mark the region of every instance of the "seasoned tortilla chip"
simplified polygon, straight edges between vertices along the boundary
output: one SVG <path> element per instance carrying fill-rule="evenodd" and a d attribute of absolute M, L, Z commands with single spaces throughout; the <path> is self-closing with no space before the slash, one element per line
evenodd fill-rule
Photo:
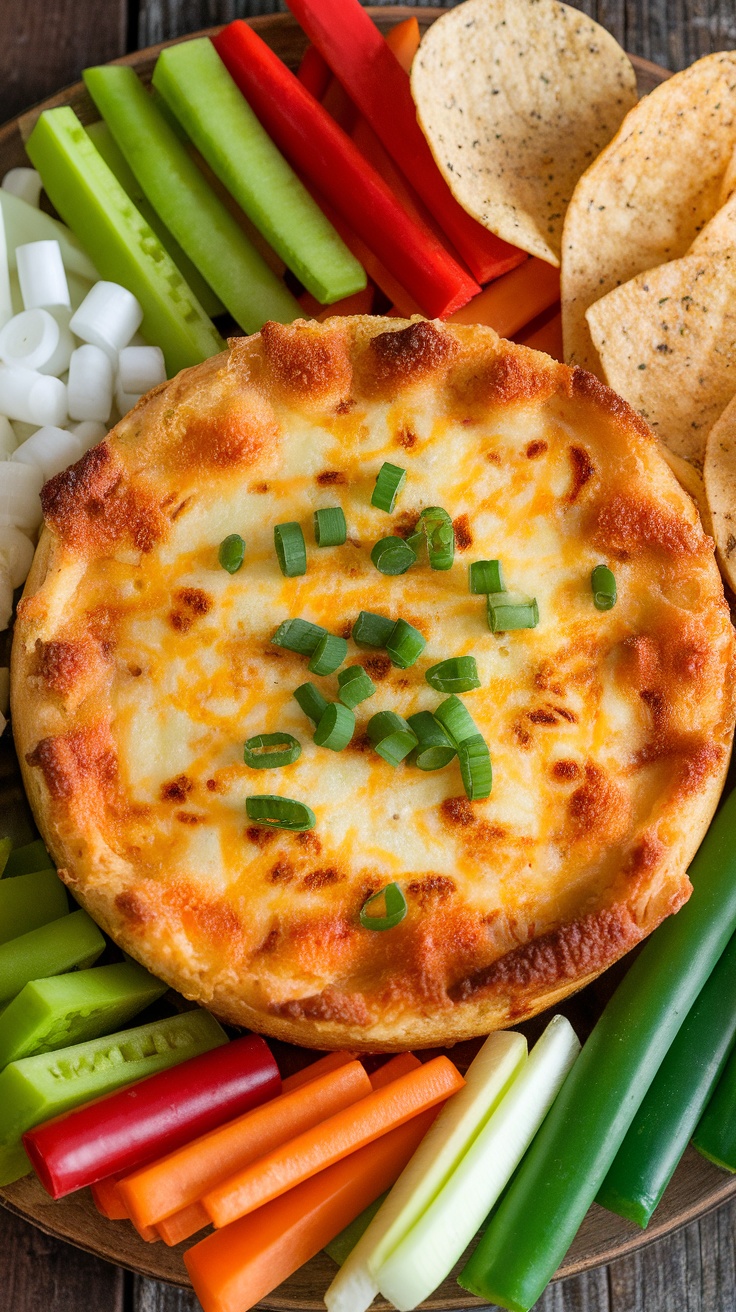
<path fill-rule="evenodd" d="M 426 33 L 412 67 L 412 89 L 422 127 L 439 167 L 458 201 L 486 227 L 508 241 L 554 265 L 559 266 L 563 217 L 578 178 L 617 130 L 625 114 L 636 101 L 636 78 L 628 57 L 609 33 L 577 10 L 553 0 L 467 0 L 434 23 Z"/>
<path fill-rule="evenodd" d="M 587 322 L 602 363 L 606 382 L 630 402 L 672 451 L 702 468 L 708 433 L 736 391 L 736 248 L 718 252 L 686 256 L 640 274 L 610 292 L 587 310 Z"/>
<path fill-rule="evenodd" d="M 736 396 L 729 404 L 711 430 L 708 438 L 704 469 L 705 488 L 710 511 L 720 567 L 732 590 L 736 593 Z"/>
<path fill-rule="evenodd" d="M 562 271 L 563 329 L 566 359 L 600 374 L 600 363 L 585 322 L 586 309 L 607 292 L 639 273 L 684 255 L 702 228 L 725 202 L 729 183 L 733 185 L 732 157 L 736 143 L 736 52 L 724 52 L 705 57 L 660 85 L 630 112 L 617 135 L 578 182 L 564 225 Z"/>

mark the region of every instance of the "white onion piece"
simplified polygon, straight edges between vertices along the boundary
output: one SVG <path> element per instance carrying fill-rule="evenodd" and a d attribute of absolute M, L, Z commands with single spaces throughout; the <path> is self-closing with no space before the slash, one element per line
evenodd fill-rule
<path fill-rule="evenodd" d="M 8 459 L 17 446 L 18 442 L 15 431 L 9 420 L 4 416 L 0 414 L 0 461 L 4 461 Z"/>
<path fill-rule="evenodd" d="M 0 565 L 7 570 L 10 575 L 13 588 L 17 588 L 24 583 L 31 566 L 34 554 L 34 547 L 28 536 L 18 528 L 8 525 L 0 526 Z"/>
<path fill-rule="evenodd" d="M 12 426 L 16 439 L 16 446 L 22 442 L 41 426 L 37 424 L 32 424 L 20 421 L 13 421 Z"/>
<path fill-rule="evenodd" d="M 4 630 L 8 628 L 12 617 L 13 609 L 13 589 L 9 572 L 0 564 L 0 630 Z"/>
<path fill-rule="evenodd" d="M 6 233 L 4 215 L 0 208 L 0 328 L 13 316 L 13 310 L 10 280 L 10 272 L 9 249 Z"/>
<path fill-rule="evenodd" d="M 96 420 L 105 423 L 109 418 L 112 407 L 113 389 L 113 363 L 108 353 L 98 345 L 84 344 L 74 351 L 69 364 L 68 405 L 69 417 L 78 420 Z"/>
<path fill-rule="evenodd" d="M 39 207 L 42 180 L 40 175 L 35 169 L 27 167 L 17 167 L 9 170 L 2 179 L 2 189 L 20 198 L 27 204 L 35 208 Z"/>
<path fill-rule="evenodd" d="M 82 340 L 106 350 L 114 358 L 120 349 L 128 344 L 142 322 L 143 311 L 135 296 L 125 288 L 112 282 L 99 281 L 92 288 L 72 317 L 71 326 L 72 332 Z"/>
<path fill-rule="evenodd" d="M 103 423 L 99 421 L 84 421 L 71 425 L 70 431 L 76 435 L 86 451 L 103 439 L 107 433 L 107 426 Z"/>
<path fill-rule="evenodd" d="M 60 426 L 67 419 L 67 389 L 60 380 L 19 366 L 2 366 L 0 370 L 0 413 L 11 419 L 33 424 L 37 427 L 50 424 Z"/>
<path fill-rule="evenodd" d="M 20 445 L 12 455 L 11 460 L 25 463 L 40 470 L 45 482 L 81 458 L 84 453 L 84 448 L 76 435 L 66 430 L 52 426 L 44 426 Z"/>
<path fill-rule="evenodd" d="M 52 239 L 23 244 L 16 248 L 16 260 L 21 293 L 25 309 L 57 307 L 70 307 L 70 297 L 59 242 Z"/>
<path fill-rule="evenodd" d="M 138 402 L 141 398 L 141 394 L 124 392 L 118 384 L 116 384 L 115 393 L 115 401 L 117 409 L 121 417 L 125 416 Z"/>
<path fill-rule="evenodd" d="M 47 310 L 37 308 L 24 311 L 10 319 L 0 331 L 0 359 L 3 363 L 11 365 L 15 364 L 57 377 L 67 370 L 74 345 L 74 340 L 69 329 Z"/>
<path fill-rule="evenodd" d="M 0 667 L 0 715 L 4 716 L 8 713 L 9 705 L 10 672 L 8 667 Z"/>
<path fill-rule="evenodd" d="M 159 347 L 146 345 L 132 345 L 121 349 L 118 359 L 117 385 L 122 393 L 140 396 L 166 381 L 166 371 L 163 353 Z"/>

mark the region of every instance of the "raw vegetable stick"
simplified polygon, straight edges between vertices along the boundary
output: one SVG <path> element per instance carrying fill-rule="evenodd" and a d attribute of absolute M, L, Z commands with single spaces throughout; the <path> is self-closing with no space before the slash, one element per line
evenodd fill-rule
<path fill-rule="evenodd" d="M 185 1265 L 205 1312 L 245 1312 L 318 1252 L 346 1223 L 393 1183 L 431 1125 L 437 1111 L 436 1107 L 419 1115 L 248 1216 L 201 1241 L 184 1255 Z"/>
<path fill-rule="evenodd" d="M 371 1087 L 374 1091 L 385 1087 L 402 1076 L 420 1068 L 422 1063 L 411 1051 L 395 1056 L 371 1073 L 370 1078 Z"/>
<path fill-rule="evenodd" d="M 331 306 L 320 310 L 316 316 L 321 323 L 333 315 L 368 315 L 372 313 L 374 297 L 374 287 L 369 284 L 363 291 L 356 293 L 351 297 L 345 298 Z"/>
<path fill-rule="evenodd" d="M 418 224 L 405 213 L 381 178 L 362 157 L 355 146 L 252 29 L 238 19 L 215 38 L 215 46 L 246 98 L 276 142 L 295 165 L 400 281 L 428 315 L 449 314 L 470 299 L 478 289 L 472 278 L 449 254 L 429 229 Z M 397 64 L 387 49 L 388 57 Z"/>
<path fill-rule="evenodd" d="M 111 1176 L 106 1179 L 93 1183 L 91 1189 L 93 1200 L 98 1211 L 107 1218 L 113 1220 L 128 1219 L 128 1212 L 117 1191 L 116 1185 L 121 1176 Z"/>
<path fill-rule="evenodd" d="M 91 142 L 72 109 L 66 106 L 42 112 L 25 146 L 28 153 L 43 178 L 45 188 L 54 206 L 73 230 L 83 235 L 84 243 L 103 279 L 121 283 L 137 297 L 144 311 L 142 334 L 163 350 L 169 375 L 198 363 L 224 348 L 224 343 L 150 227 L 146 224 Z"/>
<path fill-rule="evenodd" d="M 533 349 L 545 352 L 558 361 L 563 362 L 564 356 L 562 338 L 561 313 L 559 310 L 538 327 L 527 333 L 526 328 L 522 334 L 517 334 L 515 339 L 521 344 Z"/>
<path fill-rule="evenodd" d="M 693 1146 L 706 1158 L 727 1171 L 736 1172 L 736 1060 L 732 1054 L 700 1121 L 693 1137 Z"/>
<path fill-rule="evenodd" d="M 509 337 L 560 300 L 560 271 L 537 257 L 532 257 L 485 288 L 476 298 L 451 317 L 450 323 L 480 324 L 491 326 L 501 337 Z"/>
<path fill-rule="evenodd" d="M 118 1189 L 130 1213 L 142 1225 L 154 1225 L 166 1217 L 201 1199 L 204 1194 L 235 1171 L 332 1115 L 336 1110 L 349 1107 L 370 1092 L 370 1082 L 361 1064 L 354 1061 L 304 1085 L 217 1129 L 127 1177 L 119 1183 Z"/>
<path fill-rule="evenodd" d="M 320 99 L 322 105 L 324 109 L 338 126 L 350 136 L 357 121 L 358 112 L 350 97 L 337 78 L 332 75 L 324 94 Z"/>
<path fill-rule="evenodd" d="M 191 143 L 186 142 L 188 153 L 214 192 L 229 211 L 264 261 L 278 277 L 283 279 L 286 272 L 286 265 L 282 258 L 270 247 L 263 235 L 255 226 L 227 190 L 201 154 Z M 165 107 L 165 103 L 160 96 L 155 96 L 158 107 Z"/>
<path fill-rule="evenodd" d="M 8 837 L 0 838 L 0 877 L 1 879 L 12 850 L 12 840 Z"/>
<path fill-rule="evenodd" d="M 104 950 L 105 942 L 101 932 L 85 911 L 77 910 L 8 941 L 0 946 L 0 1003 L 8 1002 L 18 994 L 28 982 L 91 965 Z"/>
<path fill-rule="evenodd" d="M 342 219 L 322 196 L 312 187 L 311 193 L 331 220 L 349 247 L 361 262 L 371 280 L 392 302 L 403 317 L 410 317 L 415 314 L 422 314 L 419 306 L 368 246 Z"/>
<path fill-rule="evenodd" d="M 413 60 L 419 47 L 421 35 L 418 21 L 415 15 L 393 25 L 384 37 L 386 43 L 389 48 L 406 74 L 410 73 Z"/>
<path fill-rule="evenodd" d="M 267 320 L 290 322 L 300 314 L 298 303 L 249 242 L 238 224 L 209 186 L 180 140 L 169 126 L 132 68 L 118 64 L 86 69 L 83 75 L 86 87 L 147 198 L 164 223 L 237 322 L 247 333 L 258 331 Z"/>
<path fill-rule="evenodd" d="M 205 1194 L 201 1201 L 213 1223 L 220 1228 L 254 1210 L 429 1108 L 446 1099 L 464 1085 L 464 1079 L 447 1057 L 440 1056 L 382 1088 L 371 1092 L 357 1104 L 339 1112 L 268 1153 Z"/>
<path fill-rule="evenodd" d="M 337 1235 L 325 1245 L 324 1251 L 335 1261 L 338 1266 L 342 1266 L 355 1248 L 378 1211 L 385 1201 L 390 1191 L 387 1191 L 366 1208 Z"/>
<path fill-rule="evenodd" d="M 297 72 L 297 77 L 311 94 L 317 99 L 321 99 L 326 90 L 331 77 L 329 67 L 314 46 L 308 45 L 303 56 Z"/>
<path fill-rule="evenodd" d="M 65 888 L 54 870 L 42 870 L 0 881 L 0 944 L 68 914 L 69 908 Z"/>
<path fill-rule="evenodd" d="M 152 82 L 204 158 L 253 223 L 308 290 L 323 303 L 336 300 L 365 286 L 365 273 L 324 216 L 243 98 L 207 37 L 166 48 L 157 59 Z M 315 103 L 309 92 L 297 84 L 308 102 Z"/>
<path fill-rule="evenodd" d="M 342 1051 L 327 1053 L 322 1057 L 282 1080 L 282 1093 L 287 1093 L 313 1080 L 340 1068 L 355 1060 L 355 1054 Z"/>
<path fill-rule="evenodd" d="M 460 1284 L 487 1301 L 518 1312 L 526 1312 L 535 1303 L 563 1258 L 673 1040 L 736 927 L 736 792 L 732 792 L 715 816 L 689 871 L 694 890 L 688 902 L 652 934 L 603 1012 L 541 1130 L 471 1258 L 460 1274 Z"/>
<path fill-rule="evenodd" d="M 13 849 L 8 857 L 3 874 L 4 878 L 15 877 L 22 874 L 33 873 L 43 869 L 55 869 L 50 857 L 42 840 L 38 839 L 26 845 Z M 5 195 L 0 188 L 0 197 Z"/>

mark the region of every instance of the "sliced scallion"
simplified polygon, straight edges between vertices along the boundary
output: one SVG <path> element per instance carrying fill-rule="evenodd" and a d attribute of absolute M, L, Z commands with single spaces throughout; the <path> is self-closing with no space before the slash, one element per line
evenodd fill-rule
<path fill-rule="evenodd" d="M 296 577 L 306 573 L 307 565 L 306 547 L 303 533 L 300 525 L 294 521 L 274 526 L 274 543 L 278 561 L 282 574 L 286 577 Z"/>
<path fill-rule="evenodd" d="M 301 618 L 296 618 L 282 622 L 279 626 L 271 640 L 272 644 L 300 654 L 312 656 L 323 637 L 327 636 L 327 630 Z"/>
<path fill-rule="evenodd" d="M 443 768 L 455 757 L 457 751 L 442 726 L 429 711 L 421 711 L 407 717 L 407 723 L 418 738 L 418 745 L 411 755 L 411 763 L 424 771 L 432 771 Z"/>
<path fill-rule="evenodd" d="M 309 671 L 318 675 L 327 675 L 335 672 L 345 660 L 347 653 L 347 642 L 343 637 L 327 633 L 320 640 L 308 664 Z"/>
<path fill-rule="evenodd" d="M 355 730 L 355 717 L 352 711 L 342 703 L 328 703 L 326 708 L 318 723 L 314 736 L 314 742 L 319 746 L 326 747 L 334 751 L 341 751 L 347 746 L 351 739 Z"/>
<path fill-rule="evenodd" d="M 454 528 L 448 512 L 441 507 L 435 506 L 426 508 L 422 511 L 419 522 L 426 535 L 428 555 L 431 568 L 438 570 L 449 570 L 454 562 L 455 542 Z"/>
<path fill-rule="evenodd" d="M 378 541 L 374 546 L 371 552 L 371 559 L 376 568 L 383 574 L 389 576 L 396 576 L 406 573 L 411 566 L 417 563 L 417 555 L 407 541 L 397 536 L 388 536 Z"/>
<path fill-rule="evenodd" d="M 488 747 L 482 735 L 476 733 L 458 743 L 458 757 L 464 788 L 468 799 L 472 801 L 485 799 L 490 795 L 492 787 L 492 766 Z"/>
<path fill-rule="evenodd" d="M 504 592 L 505 588 L 501 565 L 498 559 L 491 560 L 480 560 L 472 562 L 469 567 L 469 590 L 471 594 L 476 595 Z"/>
<path fill-rule="evenodd" d="M 418 741 L 416 735 L 402 716 L 390 711 L 376 713 L 368 722 L 367 733 L 377 753 L 392 766 L 397 766 L 417 745 Z"/>
<path fill-rule="evenodd" d="M 246 813 L 249 819 L 261 825 L 273 828 L 280 828 L 292 831 L 303 831 L 311 829 L 316 825 L 316 817 L 311 808 L 304 803 L 277 795 L 252 795 L 246 799 Z"/>
<path fill-rule="evenodd" d="M 458 744 L 465 740 L 478 734 L 478 729 L 467 709 L 457 696 L 451 695 L 434 710 L 434 716 L 446 731 L 453 743 Z"/>
<path fill-rule="evenodd" d="M 361 909 L 359 919 L 362 927 L 374 931 L 384 931 L 395 927 L 404 919 L 407 913 L 407 905 L 403 892 L 396 883 L 391 883 L 368 898 Z"/>
<path fill-rule="evenodd" d="M 539 611 L 536 599 L 522 594 L 505 592 L 489 593 L 487 599 L 487 615 L 489 627 L 493 633 L 535 628 L 539 620 Z"/>
<path fill-rule="evenodd" d="M 351 709 L 373 695 L 377 687 L 361 665 L 352 665 L 338 672 L 339 698 L 342 703 Z"/>
<path fill-rule="evenodd" d="M 293 696 L 306 715 L 317 725 L 329 704 L 317 687 L 311 682 L 306 682 L 298 687 L 294 692 Z"/>
<path fill-rule="evenodd" d="M 481 683 L 478 676 L 476 660 L 473 656 L 463 656 L 444 660 L 429 668 L 425 673 L 426 682 L 432 687 L 442 692 L 449 693 L 459 693 L 481 688 Z"/>
<path fill-rule="evenodd" d="M 375 507 L 389 513 L 393 512 L 396 498 L 406 479 L 406 470 L 389 462 L 384 462 L 378 474 L 370 503 Z"/>
<path fill-rule="evenodd" d="M 408 536 L 405 540 L 407 544 L 411 548 L 418 559 L 426 543 L 426 537 L 421 528 L 421 523 L 418 523 L 417 527 L 413 533 Z"/>
<path fill-rule="evenodd" d="M 267 769 L 278 768 L 294 763 L 301 754 L 301 745 L 292 734 L 278 733 L 262 734 L 249 738 L 244 744 L 244 760 L 249 767 L 255 769 Z"/>
<path fill-rule="evenodd" d="M 246 545 L 244 540 L 237 532 L 227 536 L 220 545 L 218 553 L 218 560 L 221 567 L 231 574 L 236 573 L 241 567 L 243 563 Z"/>
<path fill-rule="evenodd" d="M 607 565 L 601 564 L 593 568 L 591 575 L 591 585 L 595 607 L 602 612 L 612 609 L 617 599 L 617 586 L 614 574 Z"/>
<path fill-rule="evenodd" d="M 315 511 L 313 519 L 315 542 L 321 548 L 345 544 L 347 536 L 347 528 L 344 513 L 341 507 L 328 507 Z"/>
<path fill-rule="evenodd" d="M 356 645 L 376 648 L 384 648 L 394 629 L 396 621 L 382 615 L 361 610 L 353 627 L 351 636 Z"/>
<path fill-rule="evenodd" d="M 402 669 L 408 668 L 414 664 L 426 646 L 426 640 L 421 632 L 404 620 L 400 618 L 395 624 L 385 644 L 385 648 L 393 664 Z"/>

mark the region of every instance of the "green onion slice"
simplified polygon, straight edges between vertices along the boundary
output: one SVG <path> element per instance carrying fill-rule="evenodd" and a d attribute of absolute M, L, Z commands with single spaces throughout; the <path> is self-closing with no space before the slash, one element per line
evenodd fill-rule
<path fill-rule="evenodd" d="M 313 517 L 314 535 L 317 546 L 321 548 L 345 544 L 347 536 L 347 528 L 344 513 L 341 507 L 330 507 L 316 510 Z"/>
<path fill-rule="evenodd" d="M 371 505 L 388 513 L 392 513 L 398 493 L 403 486 L 406 479 L 406 470 L 389 462 L 384 462 L 378 474 L 371 499 Z"/>
<path fill-rule="evenodd" d="M 421 524 L 420 522 L 414 532 L 405 539 L 406 543 L 412 550 L 418 559 L 426 543 L 426 537 L 424 533 L 421 529 Z"/>
<path fill-rule="evenodd" d="M 426 771 L 432 771 L 443 768 L 455 757 L 456 750 L 442 726 L 429 711 L 421 711 L 407 717 L 407 723 L 418 738 L 418 747 L 413 751 L 410 761 L 420 769 Z"/>
<path fill-rule="evenodd" d="M 298 687 L 293 694 L 300 707 L 309 718 L 317 725 L 329 704 L 317 687 L 311 682 L 306 682 Z"/>
<path fill-rule="evenodd" d="M 293 764 L 301 754 L 301 745 L 295 737 L 288 733 L 259 734 L 245 741 L 244 752 L 245 764 L 254 769 L 271 769 Z"/>
<path fill-rule="evenodd" d="M 220 545 L 218 553 L 218 560 L 221 567 L 231 574 L 235 573 L 241 568 L 244 558 L 246 545 L 244 540 L 237 532 L 227 536 Z"/>
<path fill-rule="evenodd" d="M 441 507 L 435 506 L 426 508 L 421 513 L 419 523 L 426 535 L 428 554 L 430 566 L 436 570 L 449 570 L 454 562 L 455 542 L 454 528 L 448 512 Z"/>
<path fill-rule="evenodd" d="M 478 729 L 467 709 L 457 696 L 451 695 L 434 710 L 434 715 L 448 734 L 453 743 L 458 744 L 465 740 L 478 735 Z"/>
<path fill-rule="evenodd" d="M 305 575 L 307 567 L 306 547 L 303 533 L 299 524 L 294 521 L 274 526 L 274 543 L 280 569 L 285 578 Z"/>
<path fill-rule="evenodd" d="M 311 808 L 304 803 L 288 798 L 276 795 L 252 795 L 246 799 L 246 813 L 249 819 L 261 825 L 273 828 L 279 828 L 292 831 L 303 831 L 312 829 L 316 824 L 316 817 Z"/>
<path fill-rule="evenodd" d="M 314 742 L 319 746 L 326 747 L 334 751 L 341 751 L 347 746 L 351 739 L 355 730 L 355 717 L 352 711 L 342 703 L 328 703 L 326 708 L 318 723 L 314 738 Z"/>
<path fill-rule="evenodd" d="M 327 636 L 327 630 L 320 626 L 299 618 L 283 621 L 279 626 L 271 640 L 272 644 L 303 655 L 313 655 L 323 637 Z"/>
<path fill-rule="evenodd" d="M 467 797 L 472 801 L 485 799 L 490 795 L 492 787 L 492 766 L 488 747 L 482 735 L 475 734 L 458 743 L 458 756 L 462 779 Z"/>
<path fill-rule="evenodd" d="M 390 711 L 376 713 L 369 721 L 367 727 L 368 735 L 377 753 L 392 766 L 397 766 L 418 744 L 417 737 L 407 722 L 399 715 Z"/>
<path fill-rule="evenodd" d="M 347 653 L 347 642 L 343 637 L 327 633 L 320 640 L 308 665 L 309 672 L 319 675 L 327 675 L 333 673 L 345 660 Z"/>
<path fill-rule="evenodd" d="M 471 594 L 476 595 L 504 592 L 505 588 L 500 560 L 493 560 L 480 560 L 471 563 L 469 567 L 469 590 Z"/>
<path fill-rule="evenodd" d="M 407 913 L 407 904 L 401 888 L 395 883 L 391 883 L 367 899 L 360 912 L 360 923 L 363 928 L 374 931 L 384 931 L 395 927 L 404 919 Z"/>
<path fill-rule="evenodd" d="M 473 656 L 463 656 L 444 660 L 430 667 L 425 673 L 426 682 L 432 687 L 442 692 L 449 693 L 459 693 L 481 688 L 481 683 L 478 676 L 476 660 Z"/>
<path fill-rule="evenodd" d="M 393 664 L 402 669 L 408 668 L 414 664 L 426 646 L 426 639 L 419 631 L 403 619 L 399 619 L 395 624 L 385 644 L 385 648 Z"/>
<path fill-rule="evenodd" d="M 595 607 L 601 611 L 612 609 L 617 600 L 617 587 L 614 574 L 606 565 L 601 564 L 593 568 L 591 575 L 591 585 Z"/>
<path fill-rule="evenodd" d="M 382 615 L 361 610 L 352 630 L 352 638 L 356 645 L 384 649 L 395 627 L 396 621 Z"/>
<path fill-rule="evenodd" d="M 417 563 L 417 555 L 408 542 L 397 536 L 388 536 L 377 542 L 371 552 L 371 559 L 376 568 L 384 575 L 393 576 L 404 574 L 413 565 Z"/>
<path fill-rule="evenodd" d="M 536 599 L 525 595 L 505 592 L 488 593 L 487 600 L 487 615 L 489 628 L 495 633 L 519 629 L 528 629 L 535 628 L 539 621 L 539 611 Z"/>
<path fill-rule="evenodd" d="M 351 709 L 373 695 L 377 687 L 361 665 L 352 665 L 338 672 L 339 698 L 342 703 Z"/>

